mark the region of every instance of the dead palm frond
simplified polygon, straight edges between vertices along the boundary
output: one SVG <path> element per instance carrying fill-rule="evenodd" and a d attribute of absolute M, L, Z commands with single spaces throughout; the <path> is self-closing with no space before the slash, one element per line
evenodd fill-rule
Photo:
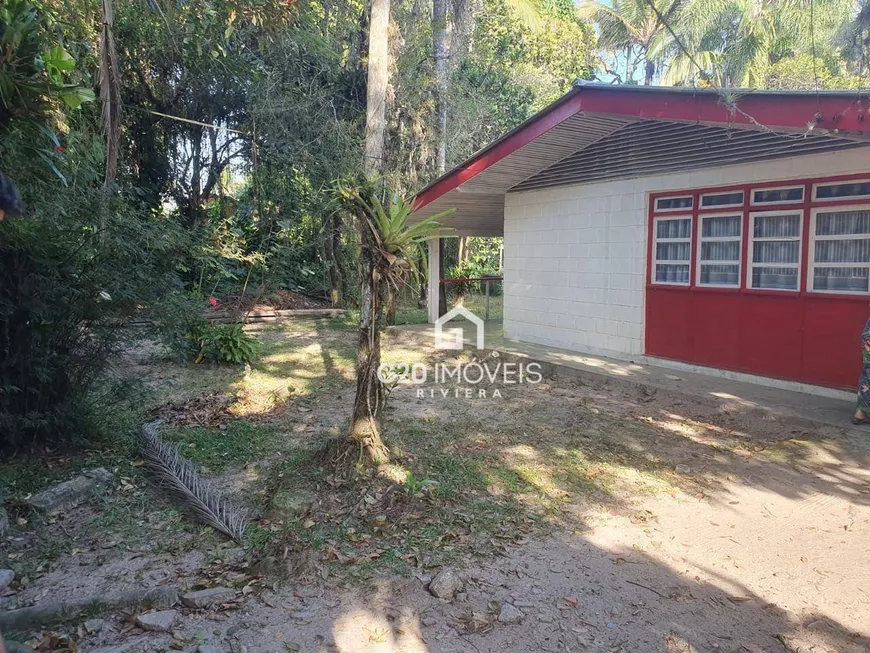
<path fill-rule="evenodd" d="M 100 44 L 100 61 L 99 76 L 100 98 L 102 106 L 101 123 L 106 139 L 106 164 L 105 185 L 110 186 L 116 178 L 121 136 L 121 86 L 117 52 L 113 32 L 113 11 L 111 0 L 102 0 L 103 23 Z"/>
<path fill-rule="evenodd" d="M 244 537 L 247 521 L 247 511 L 234 505 L 206 480 L 202 478 L 189 461 L 183 458 L 175 447 L 162 441 L 158 435 L 159 421 L 143 425 L 139 440 L 139 450 L 148 467 L 156 477 L 159 483 L 170 490 L 204 523 L 235 540 L 241 542 Z"/>

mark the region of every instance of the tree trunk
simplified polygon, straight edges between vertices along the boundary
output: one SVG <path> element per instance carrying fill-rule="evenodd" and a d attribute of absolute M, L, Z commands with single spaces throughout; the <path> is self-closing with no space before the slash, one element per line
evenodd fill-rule
<path fill-rule="evenodd" d="M 333 306 L 337 306 L 341 303 L 342 272 L 342 268 L 340 260 L 341 254 L 341 239 L 340 218 L 337 212 L 327 220 L 327 232 L 325 240 L 326 259 L 329 264 L 330 299 Z"/>
<path fill-rule="evenodd" d="M 121 85 L 117 53 L 113 32 L 113 10 L 111 0 L 102 0 L 102 19 L 103 23 L 100 44 L 99 90 L 102 107 L 101 124 L 106 140 L 106 167 L 104 185 L 110 189 L 116 178 L 121 136 Z"/>
<path fill-rule="evenodd" d="M 435 89 L 438 147 L 438 174 L 444 174 L 446 167 L 446 144 L 447 106 L 446 102 L 448 82 L 447 60 L 448 55 L 447 12 L 447 0 L 433 0 L 433 16 L 432 20 L 433 50 L 435 65 L 435 76 L 436 80 Z"/>
<path fill-rule="evenodd" d="M 364 168 L 366 174 L 373 177 L 382 174 L 384 158 L 386 123 L 386 100 L 388 79 L 390 0 L 372 0 L 370 24 L 367 84 L 367 105 L 365 139 Z"/>
<path fill-rule="evenodd" d="M 327 462 L 333 466 L 339 475 L 347 475 L 359 464 L 379 464 L 389 460 L 389 451 L 383 442 L 380 431 L 380 413 L 386 401 L 386 388 L 377 375 L 381 362 L 380 323 L 383 281 L 377 268 L 375 259 L 376 251 L 370 230 L 358 219 L 358 228 L 360 235 L 360 321 L 358 333 L 356 370 L 357 384 L 351 423 L 347 437 L 334 439 L 328 445 L 324 453 Z"/>
<path fill-rule="evenodd" d="M 464 262 L 468 260 L 470 256 L 469 245 L 468 237 L 463 236 L 459 238 L 458 245 L 458 262 L 460 265 Z"/>
<path fill-rule="evenodd" d="M 428 281 L 425 275 L 421 274 L 419 278 L 419 284 L 417 306 L 421 309 L 427 308 L 428 304 Z M 426 255 L 421 254 L 419 265 L 419 269 L 423 270 L 427 269 L 426 262 L 427 264 Z"/>
<path fill-rule="evenodd" d="M 385 311 L 385 324 L 391 326 L 395 324 L 395 319 L 397 308 L 397 291 L 395 287 L 391 285 L 387 285 L 387 293 Z"/>
<path fill-rule="evenodd" d="M 644 85 L 647 86 L 651 85 L 656 69 L 655 63 L 646 59 L 644 66 Z"/>
<path fill-rule="evenodd" d="M 388 451 L 381 438 L 379 415 L 386 398 L 385 389 L 377 374 L 381 363 L 380 329 L 379 320 L 381 314 L 382 280 L 375 264 L 375 247 L 368 229 L 361 227 L 360 308 L 360 324 L 358 334 L 356 371 L 357 385 L 349 437 L 356 443 L 371 462 L 382 462 L 388 459 Z"/>
<path fill-rule="evenodd" d="M 441 238 L 439 245 L 438 279 L 439 291 L 439 308 L 438 313 L 440 317 L 447 313 L 446 285 L 439 280 L 444 278 L 444 272 L 445 266 L 444 262 L 445 250 L 445 239 Z"/>

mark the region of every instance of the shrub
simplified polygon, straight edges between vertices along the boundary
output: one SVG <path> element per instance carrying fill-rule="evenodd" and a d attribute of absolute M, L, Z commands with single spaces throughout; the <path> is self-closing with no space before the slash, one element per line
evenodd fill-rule
<path fill-rule="evenodd" d="M 153 316 L 157 326 L 157 339 L 176 357 L 183 360 L 195 360 L 200 353 L 202 338 L 211 325 L 204 315 L 205 303 L 196 293 L 178 293 L 168 294 L 155 308 Z"/>
<path fill-rule="evenodd" d="M 197 360 L 207 360 L 238 365 L 252 362 L 259 356 L 261 349 L 260 341 L 244 332 L 242 323 L 234 324 L 219 324 L 211 325 L 199 336 L 200 352 Z"/>
<path fill-rule="evenodd" d="M 227 324 L 214 324 L 205 318 L 204 313 L 206 302 L 194 293 L 178 293 L 166 297 L 156 316 L 158 327 L 158 338 L 176 357 L 198 363 L 206 361 L 233 364 L 243 364 L 251 362 L 257 358 L 261 350 L 261 343 L 256 338 L 245 333 L 241 323 Z"/>
<path fill-rule="evenodd" d="M 94 409 L 94 391 L 106 378 L 104 373 L 127 333 L 118 323 L 137 311 L 141 301 L 148 301 L 147 288 L 163 282 L 151 263 L 159 263 L 160 256 L 135 234 L 147 220 L 118 206 L 102 243 L 93 229 L 85 228 L 67 211 L 64 220 L 55 220 L 35 210 L 24 217 L 6 219 L 0 223 L 0 449 L 26 447 L 38 443 L 65 444 L 93 434 L 88 417 Z M 87 210 L 87 196 L 79 199 Z"/>

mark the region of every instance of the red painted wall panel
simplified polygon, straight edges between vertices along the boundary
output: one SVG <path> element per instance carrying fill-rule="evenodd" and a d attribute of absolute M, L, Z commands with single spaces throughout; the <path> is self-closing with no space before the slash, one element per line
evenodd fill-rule
<path fill-rule="evenodd" d="M 716 367 L 727 367 L 734 364 L 739 352 L 739 327 L 742 304 L 738 295 L 719 293 L 699 293 L 693 298 L 691 310 L 693 328 L 691 328 L 692 336 L 693 360 L 704 365 Z"/>
<path fill-rule="evenodd" d="M 841 386 L 852 387 L 856 385 L 861 366 L 860 335 L 870 314 L 866 301 L 839 301 L 826 298 L 816 298 L 808 297 L 805 301 L 804 326 L 804 351 L 803 374 L 806 381 L 827 386 Z"/>
<path fill-rule="evenodd" d="M 742 318 L 739 327 L 739 355 L 733 367 L 756 374 L 794 380 L 799 380 L 801 376 L 802 342 L 802 301 L 794 297 L 753 296 L 743 296 Z"/>
<path fill-rule="evenodd" d="M 653 284 L 650 265 L 647 279 L 645 352 L 649 355 L 714 367 L 824 386 L 851 389 L 855 387 L 861 366 L 860 334 L 870 314 L 870 296 L 829 294 L 808 291 L 807 285 L 811 211 L 812 207 L 864 204 L 869 202 L 852 200 L 816 201 L 811 199 L 813 184 L 822 181 L 837 181 L 870 176 L 866 173 L 821 180 L 800 180 L 764 185 L 771 186 L 804 185 L 804 202 L 796 205 L 755 207 L 750 205 L 751 188 L 760 184 L 668 192 L 651 196 L 649 204 L 650 223 L 648 261 L 652 254 L 654 216 L 668 215 L 654 210 L 656 197 L 694 195 L 694 209 L 682 211 L 682 215 L 692 214 L 694 232 L 699 224 L 699 193 L 743 189 L 745 200 L 742 208 L 722 210 L 723 214 L 738 211 L 743 214 L 742 258 L 743 262 L 740 287 L 715 289 L 696 286 L 698 235 L 694 233 L 691 241 L 691 283 L 685 286 L 666 286 Z M 757 290 L 746 288 L 749 214 L 754 211 L 774 210 L 779 208 L 804 212 L 801 265 L 801 289 L 796 292 Z"/>
<path fill-rule="evenodd" d="M 656 355 L 668 358 L 679 358 L 685 354 L 686 344 L 690 342 L 692 337 L 691 330 L 690 309 L 691 303 L 689 294 L 679 290 L 662 288 L 656 290 L 656 313 L 669 316 L 669 319 L 647 320 L 646 334 L 647 350 L 652 346 L 656 351 L 661 352 Z"/>

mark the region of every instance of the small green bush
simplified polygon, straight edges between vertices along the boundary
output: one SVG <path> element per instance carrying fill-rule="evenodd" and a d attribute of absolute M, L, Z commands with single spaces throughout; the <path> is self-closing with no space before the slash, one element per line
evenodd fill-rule
<path fill-rule="evenodd" d="M 239 365 L 252 362 L 259 356 L 262 348 L 260 341 L 244 332 L 242 323 L 233 324 L 214 324 L 198 335 L 199 349 L 197 361 L 206 360 L 217 362 Z"/>
<path fill-rule="evenodd" d="M 215 324 L 205 318 L 204 313 L 206 302 L 195 293 L 177 293 L 167 298 L 155 317 L 158 325 L 158 338 L 176 357 L 198 363 L 206 361 L 239 365 L 251 362 L 259 356 L 262 348 L 260 341 L 244 332 L 242 323 L 226 324 Z"/>

